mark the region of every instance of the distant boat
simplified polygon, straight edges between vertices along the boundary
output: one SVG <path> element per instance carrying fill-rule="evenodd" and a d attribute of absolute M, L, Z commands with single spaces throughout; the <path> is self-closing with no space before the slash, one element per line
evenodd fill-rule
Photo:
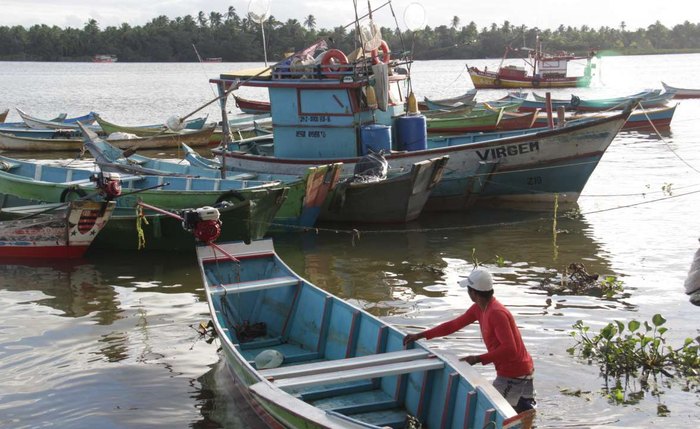
<path fill-rule="evenodd" d="M 470 77 L 475 88 L 479 89 L 496 88 L 553 88 L 576 87 L 588 87 L 591 81 L 593 65 L 591 61 L 596 52 L 592 52 L 584 56 L 577 56 L 571 53 L 563 52 L 548 53 L 543 51 L 538 36 L 535 49 L 525 48 L 513 49 L 509 45 L 506 49 L 498 69 L 494 71 L 467 66 Z M 520 51 L 522 50 L 528 51 L 528 57 L 523 59 L 525 66 L 502 65 L 510 51 Z M 576 60 L 586 60 L 583 76 L 571 76 L 568 72 L 569 63 Z"/>
<path fill-rule="evenodd" d="M 213 324 L 223 350 L 222 357 L 229 369 L 226 373 L 270 427 L 343 429 L 416 427 L 453 429 L 470 428 L 519 429 L 530 428 L 536 412 L 531 410 L 518 414 L 484 377 L 457 357 L 434 350 L 419 342 L 408 348 L 403 347 L 404 333 L 372 314 L 319 288 L 300 277 L 275 252 L 272 241 L 268 239 L 245 244 L 239 241 L 197 246 L 198 262 Z"/>
<path fill-rule="evenodd" d="M 271 107 L 270 102 L 267 101 L 251 100 L 243 98 L 234 94 L 233 96 L 237 107 L 243 112 L 249 114 L 256 114 L 271 113 Z"/>
<path fill-rule="evenodd" d="M 110 218 L 115 207 L 115 202 L 72 201 L 50 212 L 44 208 L 40 214 L 24 216 L 20 219 L 0 221 L 0 258 L 65 259 L 79 258 L 83 256 L 94 239 L 105 226 Z"/>
<path fill-rule="evenodd" d="M 700 98 L 700 89 L 692 89 L 673 87 L 661 81 L 663 87 L 666 92 L 673 94 L 672 98 L 677 99 Z"/>
<path fill-rule="evenodd" d="M 92 62 L 101 63 L 113 63 L 118 61 L 118 59 L 116 55 L 103 54 L 97 54 L 92 57 Z"/>
<path fill-rule="evenodd" d="M 218 63 L 222 62 L 222 58 L 220 57 L 209 57 L 203 59 L 203 62 L 212 63 Z"/>

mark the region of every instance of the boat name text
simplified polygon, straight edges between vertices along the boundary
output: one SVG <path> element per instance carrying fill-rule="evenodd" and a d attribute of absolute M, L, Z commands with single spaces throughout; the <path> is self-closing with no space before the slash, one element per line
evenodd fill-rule
<path fill-rule="evenodd" d="M 300 137 L 301 138 L 305 137 L 316 138 L 325 138 L 326 136 L 326 132 L 324 131 L 309 131 L 300 130 L 296 131 L 296 137 Z"/>
<path fill-rule="evenodd" d="M 521 155 L 527 153 L 539 151 L 539 141 L 530 142 L 510 145 L 494 148 L 490 148 L 483 152 L 478 150 L 476 151 L 479 158 L 483 161 L 490 159 L 499 159 L 511 156 Z"/>
<path fill-rule="evenodd" d="M 299 116 L 299 122 L 302 123 L 330 123 L 331 121 L 331 117 L 327 115 L 302 115 L 304 116 Z"/>

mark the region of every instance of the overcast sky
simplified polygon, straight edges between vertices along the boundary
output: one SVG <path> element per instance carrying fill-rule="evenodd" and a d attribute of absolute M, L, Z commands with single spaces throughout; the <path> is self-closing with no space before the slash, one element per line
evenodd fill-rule
<path fill-rule="evenodd" d="M 409 8 L 410 22 L 424 21 L 429 26 L 450 25 L 453 16 L 459 17 L 461 26 L 474 21 L 479 28 L 508 20 L 512 25 L 555 29 L 560 25 L 579 27 L 586 25 L 597 29 L 602 26 L 619 28 L 621 21 L 625 22 L 627 30 L 645 28 L 657 21 L 670 28 L 687 20 L 696 23 L 700 21 L 699 6 L 692 0 L 566 0 L 508 0 L 486 1 L 454 0 L 393 0 L 392 5 L 402 30 L 406 29 L 405 11 Z M 106 26 L 117 26 L 125 22 L 133 26 L 144 24 L 161 14 L 171 18 L 188 15 L 197 16 L 199 11 L 225 13 L 232 5 L 240 16 L 247 15 L 251 1 L 227 0 L 87 0 L 1 0 L 0 26 L 21 25 L 27 27 L 37 24 L 56 25 L 60 27 L 82 28 L 89 19 L 95 19 L 103 30 Z M 352 0 L 251 0 L 255 2 L 268 2 L 272 13 L 279 22 L 294 18 L 303 23 L 305 16 L 314 15 L 318 28 L 330 28 L 351 23 L 354 13 Z M 379 24 L 386 27 L 395 26 L 387 7 L 375 16 Z M 361 15 L 367 11 L 367 1 L 357 0 Z M 385 0 L 370 1 L 374 8 L 384 4 Z"/>

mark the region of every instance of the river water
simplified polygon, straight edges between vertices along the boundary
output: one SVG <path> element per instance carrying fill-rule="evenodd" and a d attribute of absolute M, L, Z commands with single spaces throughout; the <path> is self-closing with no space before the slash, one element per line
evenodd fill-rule
<path fill-rule="evenodd" d="M 622 132 L 611 145 L 589 181 L 572 215 L 558 219 L 554 235 L 552 213 L 483 208 L 460 214 L 427 214 L 411 224 L 395 228 L 357 228 L 360 234 L 352 234 L 350 226 L 327 226 L 316 231 L 284 234 L 274 238 L 279 254 L 300 274 L 321 287 L 364 308 L 407 331 L 427 327 L 460 313 L 470 304 L 456 281 L 470 271 L 476 258 L 496 275 L 496 296 L 512 310 L 535 363 L 539 427 L 678 427 L 700 419 L 700 395 L 696 387 L 686 392 L 678 381 L 660 386 L 658 395 L 643 393 L 626 405 L 613 404 L 601 392 L 605 385 L 597 366 L 570 356 L 572 324 L 581 319 L 596 332 L 611 320 L 648 320 L 658 312 L 668 319 L 666 339 L 678 347 L 686 337 L 699 336 L 698 309 L 690 303 L 683 287 L 700 235 L 700 156 L 698 152 L 700 100 L 682 100 L 670 129 L 660 132 L 636 130 Z M 217 353 L 217 344 L 201 341 L 192 326 L 210 319 L 194 254 L 99 252 L 73 263 L 0 263 L 0 428 L 60 427 L 65 428 L 244 428 L 261 426 L 231 387 Z M 0 63 L 0 107 L 19 107 L 37 117 L 52 117 L 63 111 L 74 117 L 94 110 L 110 121 L 126 124 L 154 123 L 193 111 L 215 97 L 208 80 L 223 72 L 258 64 L 176 64 Z M 625 95 L 660 86 L 661 79 L 673 86 L 699 88 L 700 55 L 605 57 L 591 88 L 575 91 L 582 97 Z M 457 95 L 472 87 L 462 61 L 418 61 L 411 68 L 417 95 L 437 98 Z M 624 291 L 610 299 L 588 294 L 557 293 L 541 286 L 548 279 L 556 279 L 570 263 L 583 263 L 589 273 L 614 276 L 623 282 Z M 471 327 L 446 338 L 432 340 L 430 345 L 447 353 L 472 353 L 484 350 L 477 327 Z M 501 90 L 481 91 L 477 98 L 487 100 L 505 95 Z M 497 67 L 498 60 L 469 60 L 469 65 Z M 244 89 L 243 96 L 263 98 L 261 90 Z M 488 379 L 494 376 L 492 366 L 477 367 Z M 213 105 L 204 110 L 213 120 L 221 117 Z M 658 404 L 669 408 L 668 416 L 657 415 Z M 553 97 L 568 97 L 570 90 L 557 90 Z M 639 382 L 630 384 L 629 393 L 640 390 Z M 20 120 L 13 111 L 7 121 Z"/>

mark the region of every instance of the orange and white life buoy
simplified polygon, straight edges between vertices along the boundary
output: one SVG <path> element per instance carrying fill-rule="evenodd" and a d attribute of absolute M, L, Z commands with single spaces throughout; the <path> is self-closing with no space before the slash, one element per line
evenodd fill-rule
<path fill-rule="evenodd" d="M 322 71 L 328 78 L 338 78 L 342 77 L 342 73 L 338 73 L 346 70 L 348 68 L 341 66 L 348 64 L 348 58 L 343 52 L 337 49 L 330 49 L 324 53 L 321 61 Z"/>
<path fill-rule="evenodd" d="M 379 58 L 379 54 L 378 50 L 381 49 L 382 51 L 382 62 L 386 64 L 390 62 L 390 56 L 391 52 L 386 41 L 382 40 L 379 49 L 375 49 L 371 51 L 371 58 L 373 64 L 377 64 L 380 62 Z"/>

